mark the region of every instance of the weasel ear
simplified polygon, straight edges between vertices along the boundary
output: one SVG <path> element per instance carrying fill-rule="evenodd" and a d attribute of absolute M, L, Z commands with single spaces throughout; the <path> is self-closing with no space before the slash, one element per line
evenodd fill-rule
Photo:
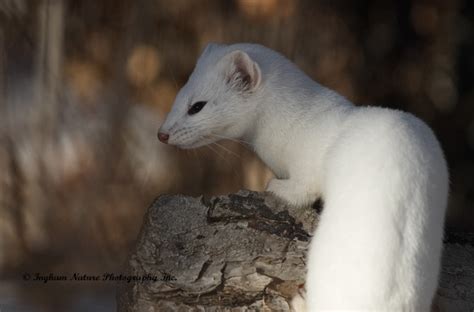
<path fill-rule="evenodd" d="M 233 51 L 227 56 L 229 61 L 227 68 L 226 75 L 226 83 L 232 87 L 241 91 L 252 91 L 256 90 L 259 86 L 261 82 L 261 72 L 260 68 L 258 64 L 252 60 L 248 54 L 242 51 Z"/>

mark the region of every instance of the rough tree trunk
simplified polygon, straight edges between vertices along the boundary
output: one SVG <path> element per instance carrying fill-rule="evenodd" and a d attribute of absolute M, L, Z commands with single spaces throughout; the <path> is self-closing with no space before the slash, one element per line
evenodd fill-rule
<path fill-rule="evenodd" d="M 269 194 L 242 191 L 236 194 L 215 197 L 210 200 L 180 196 L 162 196 L 155 201 L 147 213 L 136 247 L 127 264 L 127 275 L 138 278 L 147 277 L 157 277 L 157 281 L 133 281 L 129 283 L 119 282 L 118 311 L 289 311 L 289 301 L 304 281 L 305 271 L 305 258 L 311 231 L 317 224 L 318 218 L 315 208 L 299 209 L 288 206 Z M 474 307 L 474 253 L 472 237 L 462 236 L 463 241 L 458 237 L 450 235 L 446 245 L 441 285 L 435 307 L 440 311 L 472 311 Z M 461 245 L 455 242 L 466 243 Z"/>

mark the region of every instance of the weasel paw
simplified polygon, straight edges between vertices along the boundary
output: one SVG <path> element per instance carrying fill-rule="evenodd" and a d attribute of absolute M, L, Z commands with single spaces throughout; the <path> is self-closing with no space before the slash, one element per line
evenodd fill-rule
<path fill-rule="evenodd" d="M 295 206 L 302 206 L 311 203 L 311 199 L 307 191 L 302 189 L 298 188 L 298 184 L 292 183 L 293 181 L 288 180 L 272 179 L 268 184 L 266 190 L 267 191 L 272 193 L 279 198 Z"/>
<path fill-rule="evenodd" d="M 298 290 L 298 293 L 293 297 L 290 306 L 291 304 L 291 311 L 294 312 L 305 312 L 307 311 L 306 307 L 306 303 L 305 296 L 306 294 L 303 287 Z"/>

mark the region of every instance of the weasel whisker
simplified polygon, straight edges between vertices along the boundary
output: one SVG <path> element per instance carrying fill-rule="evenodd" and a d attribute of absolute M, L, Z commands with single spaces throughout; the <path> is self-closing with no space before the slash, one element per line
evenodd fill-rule
<path fill-rule="evenodd" d="M 235 142 L 242 145 L 247 147 L 252 145 L 250 143 L 246 141 L 229 137 L 215 134 L 214 133 L 209 135 L 221 139 L 229 140 L 233 142 Z"/>
<path fill-rule="evenodd" d="M 235 158 L 240 158 L 242 157 L 238 154 L 227 148 L 221 144 L 220 144 L 216 142 L 212 143 L 214 144 L 218 147 L 219 147 L 231 155 L 237 157 Z"/>

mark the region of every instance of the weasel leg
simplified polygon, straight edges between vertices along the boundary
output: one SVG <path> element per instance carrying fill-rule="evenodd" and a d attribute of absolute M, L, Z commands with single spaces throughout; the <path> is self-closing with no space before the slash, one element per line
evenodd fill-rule
<path fill-rule="evenodd" d="M 272 193 L 278 197 L 293 205 L 298 206 L 302 206 L 309 205 L 316 200 L 317 197 L 307 190 L 307 183 L 300 182 L 292 179 L 272 179 L 268 184 L 266 190 Z"/>

